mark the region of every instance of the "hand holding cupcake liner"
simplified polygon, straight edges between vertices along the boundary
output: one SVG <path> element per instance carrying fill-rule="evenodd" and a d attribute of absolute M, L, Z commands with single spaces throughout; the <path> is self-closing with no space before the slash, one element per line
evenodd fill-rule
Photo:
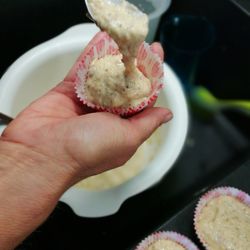
<path fill-rule="evenodd" d="M 102 0 L 88 0 L 88 8 L 93 18 L 102 31 L 95 36 L 86 48 L 84 52 L 85 56 L 80 63 L 75 81 L 76 92 L 79 99 L 86 105 L 97 111 L 104 111 L 109 112 L 123 116 L 129 116 L 137 113 L 151 104 L 156 100 L 164 84 L 164 79 L 163 62 L 156 53 L 154 53 L 150 46 L 144 42 L 148 32 L 148 16 L 128 1 L 122 0 L 118 3 Z"/>
<path fill-rule="evenodd" d="M 134 106 L 122 107 L 110 107 L 102 106 L 96 103 L 89 101 L 86 95 L 85 84 L 88 78 L 88 74 L 89 68 L 92 62 L 97 59 L 103 58 L 104 56 L 111 55 L 115 56 L 119 54 L 119 49 L 117 45 L 114 41 L 108 34 L 104 32 L 100 32 L 95 36 L 89 44 L 92 46 L 87 46 L 85 52 L 85 56 L 79 64 L 77 71 L 77 75 L 75 79 L 75 84 L 76 92 L 78 97 L 83 103 L 89 107 L 98 111 L 105 111 L 120 115 L 126 116 L 134 114 L 140 111 L 155 101 L 164 85 L 164 76 L 162 63 L 160 57 L 154 52 L 148 44 L 144 43 L 140 46 L 138 53 L 137 62 L 138 67 L 151 82 L 151 92 L 148 97 L 144 98 L 141 103 Z"/>

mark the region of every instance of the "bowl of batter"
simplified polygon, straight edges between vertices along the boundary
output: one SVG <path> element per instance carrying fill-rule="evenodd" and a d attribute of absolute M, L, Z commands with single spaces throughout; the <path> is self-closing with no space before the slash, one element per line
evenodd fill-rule
<path fill-rule="evenodd" d="M 165 106 L 172 110 L 174 118 L 170 123 L 165 125 L 161 128 L 141 147 L 133 158 L 125 167 L 119 168 L 113 172 L 107 172 L 100 176 L 95 176 L 82 182 L 71 188 L 60 198 L 61 200 L 69 205 L 77 215 L 87 217 L 100 217 L 110 215 L 116 213 L 126 199 L 140 193 L 158 183 L 174 164 L 182 149 L 185 141 L 188 127 L 188 114 L 186 100 L 179 80 L 168 65 L 164 63 L 164 81 L 166 85 L 159 96 L 157 105 Z M 19 58 L 13 65 L 11 65 L 0 81 L 0 111 L 10 116 L 14 117 L 32 101 L 45 93 L 63 79 L 78 57 L 88 43 L 99 30 L 94 24 L 82 24 L 73 27 L 57 37 L 32 49 Z"/>

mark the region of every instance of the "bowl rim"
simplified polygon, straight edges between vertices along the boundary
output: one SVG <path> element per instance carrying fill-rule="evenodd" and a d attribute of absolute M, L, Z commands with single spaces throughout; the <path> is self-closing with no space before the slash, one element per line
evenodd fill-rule
<path fill-rule="evenodd" d="M 126 200 L 156 185 L 170 170 L 179 156 L 183 148 L 187 135 L 189 123 L 189 118 L 186 100 L 181 86 L 179 80 L 171 86 L 172 92 L 179 93 L 175 103 L 177 103 L 179 111 L 174 112 L 174 119 L 168 124 L 163 126 L 170 126 L 175 129 L 179 133 L 169 135 L 172 137 L 173 147 L 169 148 L 168 142 L 162 143 L 161 148 L 157 153 L 158 157 L 151 161 L 138 175 L 127 181 L 119 185 L 109 189 L 100 191 L 81 189 L 83 188 L 71 187 L 61 198 L 61 200 L 69 205 L 78 216 L 93 218 L 108 216 L 116 213 Z M 175 75 L 171 68 L 165 64 L 164 69 L 165 73 Z M 162 94 L 167 95 L 169 90 L 169 84 L 167 87 L 163 89 Z M 171 152 L 167 151 L 170 157 L 163 157 L 167 149 L 172 151 Z M 78 197 L 83 197 L 81 202 Z M 182 114 L 181 121 L 180 120 L 180 114 Z M 85 202 L 87 199 L 89 203 Z M 156 168 L 153 166 L 159 166 Z"/>
<path fill-rule="evenodd" d="M 106 190 L 98 191 L 86 190 L 73 187 L 64 193 L 60 199 L 62 201 L 69 205 L 76 214 L 80 216 L 89 217 L 93 218 L 107 216 L 117 212 L 125 200 L 151 187 L 161 180 L 173 165 L 182 150 L 187 134 L 189 121 L 188 116 L 188 109 L 184 93 L 179 80 L 173 71 L 168 65 L 164 64 L 164 70 L 169 82 L 162 92 L 169 101 L 170 98 L 174 108 L 174 119 L 168 125 L 171 132 L 171 128 L 179 132 L 174 134 L 168 134 L 172 142 L 172 148 L 167 142 L 163 143 L 161 148 L 158 153 L 160 156 L 155 159 L 142 171 L 135 177 L 120 185 Z M 26 68 L 27 70 L 27 64 L 34 64 L 37 58 L 43 58 L 43 60 L 54 53 L 62 53 L 66 51 L 71 51 L 73 47 L 79 49 L 95 35 L 98 29 L 94 24 L 81 24 L 72 27 L 60 35 L 34 48 L 27 52 L 13 63 L 0 80 L 0 103 L 1 111 L 10 115 L 10 110 L 8 107 L 2 108 L 1 102 L 6 94 L 8 82 L 13 82 L 15 75 L 21 72 Z M 163 157 L 167 148 L 169 157 Z M 153 165 L 159 167 L 157 168 L 151 167 Z M 84 197 L 81 199 L 78 197 Z"/>

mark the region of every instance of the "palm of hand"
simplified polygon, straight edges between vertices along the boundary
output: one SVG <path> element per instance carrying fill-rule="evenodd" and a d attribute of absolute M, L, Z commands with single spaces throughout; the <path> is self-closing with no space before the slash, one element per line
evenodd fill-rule
<path fill-rule="evenodd" d="M 33 103 L 21 113 L 17 117 L 4 132 L 3 137 L 7 138 L 11 141 L 24 144 L 39 152 L 48 156 L 59 163 L 76 169 L 79 172 L 80 167 L 83 177 L 101 172 L 107 170 L 108 168 L 120 166 L 128 160 L 136 150 L 140 143 L 140 139 L 136 135 L 136 131 L 129 125 L 130 121 L 108 113 L 87 113 L 77 99 L 74 92 L 73 83 L 64 81 L 45 95 Z"/>
<path fill-rule="evenodd" d="M 36 101 L 23 111 L 18 116 L 7 128 L 4 132 L 2 138 L 9 141 L 22 144 L 44 155 L 59 166 L 63 165 L 72 172 L 72 168 L 78 179 L 93 175 L 121 165 L 129 159 L 137 149 L 140 144 L 152 134 L 155 129 L 172 118 L 172 114 L 168 110 L 161 108 L 149 108 L 137 115 L 129 119 L 123 119 L 115 115 L 107 113 L 88 113 L 77 99 L 75 93 L 73 84 L 78 61 L 63 82 Z M 154 44 L 151 48 L 163 58 L 163 52 L 159 44 Z M 102 35 L 102 31 L 96 37 L 98 40 Z M 84 53 L 77 59 L 80 60 Z"/>

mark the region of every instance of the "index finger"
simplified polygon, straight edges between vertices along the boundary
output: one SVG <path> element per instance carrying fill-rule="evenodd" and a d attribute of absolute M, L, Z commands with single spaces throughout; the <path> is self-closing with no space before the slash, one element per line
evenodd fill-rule
<path fill-rule="evenodd" d="M 153 52 L 159 56 L 162 61 L 164 60 L 164 51 L 160 43 L 156 42 L 154 42 L 150 47 Z"/>
<path fill-rule="evenodd" d="M 101 31 L 97 33 L 91 41 L 86 47 L 73 66 L 65 78 L 64 81 L 69 82 L 75 82 L 76 72 L 80 63 L 88 53 L 89 51 L 93 46 L 93 44 L 99 43 L 97 42 L 102 39 L 103 39 L 104 36 L 108 36 L 107 35 L 105 32 L 101 32 Z"/>

